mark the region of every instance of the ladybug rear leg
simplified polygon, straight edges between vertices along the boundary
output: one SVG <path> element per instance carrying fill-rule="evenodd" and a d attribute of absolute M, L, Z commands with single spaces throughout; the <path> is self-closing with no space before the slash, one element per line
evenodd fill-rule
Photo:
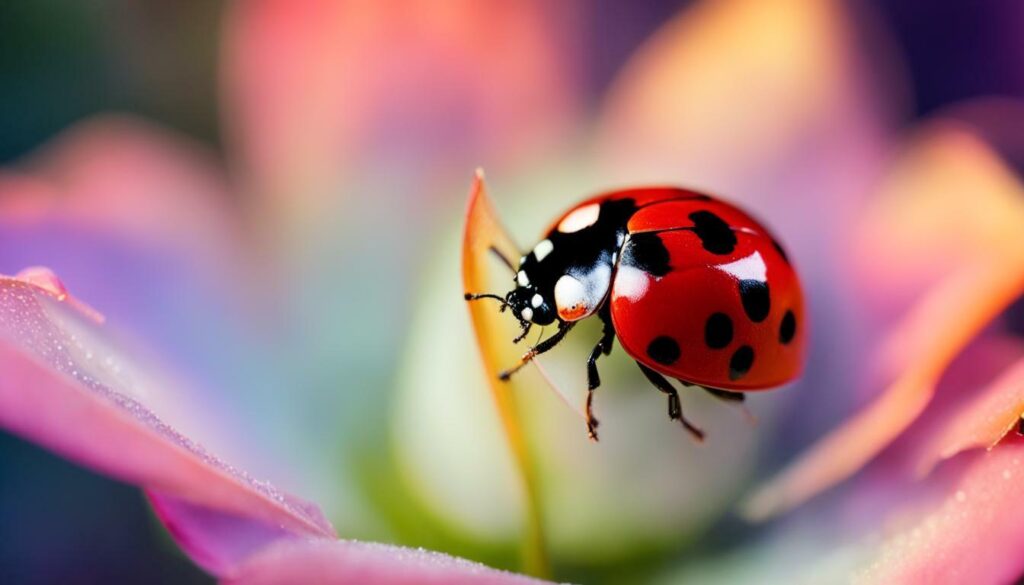
<path fill-rule="evenodd" d="M 640 369 L 652 384 L 659 390 L 668 395 L 668 412 L 671 419 L 675 420 L 679 420 L 686 429 L 696 440 L 702 442 L 704 438 L 704 432 L 686 419 L 682 413 L 678 392 L 665 377 L 639 362 L 636 362 Z"/>
<path fill-rule="evenodd" d="M 730 402 L 744 402 L 745 398 L 745 394 L 738 392 L 733 392 L 719 389 L 703 387 L 704 390 L 713 396 L 722 400 Z"/>
<path fill-rule="evenodd" d="M 735 392 L 713 388 L 700 387 L 713 396 L 721 400 L 737 405 L 746 417 L 749 423 L 753 425 L 757 424 L 757 418 L 753 413 L 748 410 L 744 404 L 746 395 L 740 392 Z M 689 385 L 687 382 L 681 380 L 684 384 Z"/>
<path fill-rule="evenodd" d="M 600 422 L 594 417 L 592 408 L 594 392 L 600 385 L 600 379 L 596 363 L 601 354 L 606 355 L 610 354 L 615 335 L 610 315 L 610 311 L 607 304 L 598 312 L 603 324 L 602 337 L 592 351 L 587 363 L 588 392 L 586 403 L 586 420 L 589 438 L 598 441 L 596 430 Z"/>

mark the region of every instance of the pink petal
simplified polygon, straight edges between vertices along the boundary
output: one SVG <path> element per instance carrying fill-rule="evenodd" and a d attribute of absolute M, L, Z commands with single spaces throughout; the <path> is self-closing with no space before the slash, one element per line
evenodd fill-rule
<path fill-rule="evenodd" d="M 226 464 L 166 424 L 143 403 L 159 403 L 160 388 L 97 328 L 45 289 L 17 279 L 0 276 L 0 406 L 0 426 L 90 469 L 149 490 L 160 514 L 184 548 L 199 563 L 214 574 L 224 574 L 262 546 L 285 537 L 305 536 L 332 537 L 335 533 L 319 511 Z"/>
<path fill-rule="evenodd" d="M 14 278 L 35 286 L 49 293 L 58 301 L 66 302 L 82 314 L 98 324 L 102 324 L 106 320 L 103 315 L 88 305 L 69 294 L 63 283 L 51 269 L 44 267 L 29 267 L 19 272 Z"/>
<path fill-rule="evenodd" d="M 1021 359 L 976 396 L 972 402 L 961 408 L 955 417 L 930 443 L 919 465 L 920 472 L 925 473 L 938 463 L 969 449 L 984 448 L 991 449 L 1019 423 L 1024 412 L 1024 359 Z"/>
<path fill-rule="evenodd" d="M 235 263 L 240 235 L 230 204 L 227 181 L 211 151 L 191 139 L 135 118 L 120 116 L 100 116 L 75 125 L 63 132 L 40 151 L 21 163 L 17 171 L 0 174 L 0 219 L 21 226 L 33 226 L 45 220 L 58 218 L 79 227 L 129 237 L 135 241 L 190 253 L 203 265 L 221 267 Z M 184 229 L 190 237 L 181 238 Z"/>
<path fill-rule="evenodd" d="M 1014 439 L 998 446 L 990 452 L 978 454 L 940 505 L 911 527 L 887 538 L 875 562 L 860 575 L 858 581 L 873 583 L 1010 583 L 1018 579 L 1024 570 L 1024 557 L 1019 553 L 1024 547 L 1024 508 L 1020 504 L 1020 495 L 1024 489 L 1024 441 Z"/>
<path fill-rule="evenodd" d="M 264 198 L 263 218 L 268 221 L 291 221 L 297 213 L 309 218 L 338 196 L 340 180 L 386 160 L 389 174 L 408 166 L 432 176 L 440 169 L 487 163 L 500 152 L 522 153 L 563 133 L 577 99 L 579 80 L 570 67 L 573 41 L 579 34 L 576 4 L 535 0 L 511 3 L 458 0 L 439 5 L 430 1 L 395 2 L 316 1 L 299 4 L 280 0 L 234 3 L 227 10 L 222 79 L 228 136 L 257 195 Z"/>
<path fill-rule="evenodd" d="M 224 582 L 250 585 L 269 584 L 280 585 L 316 583 L 326 585 L 341 584 L 390 585 L 519 585 L 538 584 L 547 582 L 493 569 L 480 564 L 434 552 L 379 544 L 346 541 L 306 540 L 290 542 L 272 546 L 249 561 L 236 573 L 227 578 Z"/>
<path fill-rule="evenodd" d="M 744 514 L 753 519 L 763 519 L 786 511 L 849 477 L 884 449 L 914 422 L 931 401 L 937 382 L 949 364 L 978 333 L 1010 303 L 1024 292 L 1024 266 L 1012 271 L 1006 267 L 984 266 L 955 273 L 930 292 L 897 330 L 916 351 L 908 359 L 904 369 L 876 400 L 810 448 L 778 475 L 757 490 L 744 505 Z"/>
<path fill-rule="evenodd" d="M 1024 227 L 1024 208 L 1021 184 L 989 147 L 960 128 L 937 124 L 936 129 L 912 144 L 894 166 L 874 205 L 891 213 L 871 213 L 863 234 L 864 240 L 888 242 L 892 249 L 900 249 L 902 243 L 916 251 L 913 258 L 865 243 L 864 248 L 874 252 L 863 261 L 870 267 L 863 282 L 874 283 L 875 293 L 883 296 L 898 277 L 886 278 L 886 271 L 911 270 L 918 257 L 927 257 L 944 248 L 940 241 L 962 242 L 962 257 L 938 253 L 946 268 L 881 344 L 877 367 L 890 382 L 874 402 L 825 437 L 754 494 L 745 505 L 745 513 L 752 518 L 762 518 L 784 512 L 852 475 L 907 429 L 929 405 L 937 383 L 951 361 L 1014 300 L 1024 294 L 1024 249 L 1018 243 Z M 935 241 L 934 249 L 918 242 Z"/>

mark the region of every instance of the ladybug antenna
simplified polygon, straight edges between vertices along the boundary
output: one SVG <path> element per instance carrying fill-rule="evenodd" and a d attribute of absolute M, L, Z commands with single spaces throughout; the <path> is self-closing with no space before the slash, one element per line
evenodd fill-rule
<path fill-rule="evenodd" d="M 500 311 L 503 312 L 508 308 L 508 303 L 505 298 L 494 294 L 485 293 L 481 294 L 465 293 L 464 297 L 466 301 L 471 301 L 483 299 L 493 299 L 497 300 L 501 303 L 501 307 Z"/>
<path fill-rule="evenodd" d="M 517 270 L 510 259 L 494 246 L 490 246 L 489 251 L 497 257 L 504 265 L 508 267 L 511 272 L 515 273 Z"/>

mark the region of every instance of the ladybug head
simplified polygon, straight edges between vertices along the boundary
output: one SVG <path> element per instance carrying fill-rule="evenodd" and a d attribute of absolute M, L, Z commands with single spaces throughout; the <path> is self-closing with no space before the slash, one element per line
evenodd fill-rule
<path fill-rule="evenodd" d="M 532 286 L 519 286 L 509 292 L 505 299 L 508 306 L 516 317 L 522 322 L 531 322 L 538 325 L 547 325 L 555 322 L 556 314 L 553 304 Z"/>

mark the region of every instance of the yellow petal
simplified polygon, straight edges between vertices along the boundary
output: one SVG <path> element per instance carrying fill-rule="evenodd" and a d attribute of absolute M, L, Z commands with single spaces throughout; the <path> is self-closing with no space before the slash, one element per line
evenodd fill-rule
<path fill-rule="evenodd" d="M 738 175 L 765 178 L 765 173 L 788 166 L 795 149 L 813 147 L 812 155 L 819 155 L 830 140 L 843 149 L 858 141 L 856 135 L 875 129 L 862 118 L 868 105 L 848 48 L 850 33 L 845 12 L 838 2 L 817 0 L 705 0 L 683 11 L 640 49 L 625 68 L 610 92 L 601 139 L 604 152 L 633 176 L 654 173 L 659 180 L 666 169 L 697 185 L 734 186 Z"/>
<path fill-rule="evenodd" d="M 527 532 L 524 547 L 524 568 L 528 573 L 545 576 L 549 572 L 542 530 L 542 522 L 535 467 L 523 431 L 520 412 L 512 394 L 514 382 L 500 382 L 497 375 L 518 357 L 511 348 L 511 344 L 498 342 L 512 337 L 507 316 L 499 313 L 489 301 L 477 301 L 469 303 L 471 319 L 484 365 L 487 381 L 499 413 L 508 443 L 522 480 L 528 518 L 526 524 Z M 471 192 L 467 210 L 462 252 L 462 273 L 466 293 L 486 292 L 493 281 L 490 277 L 490 269 L 495 260 L 493 250 L 513 262 L 517 261 L 521 253 L 499 221 L 485 189 L 482 172 L 478 171 Z"/>

